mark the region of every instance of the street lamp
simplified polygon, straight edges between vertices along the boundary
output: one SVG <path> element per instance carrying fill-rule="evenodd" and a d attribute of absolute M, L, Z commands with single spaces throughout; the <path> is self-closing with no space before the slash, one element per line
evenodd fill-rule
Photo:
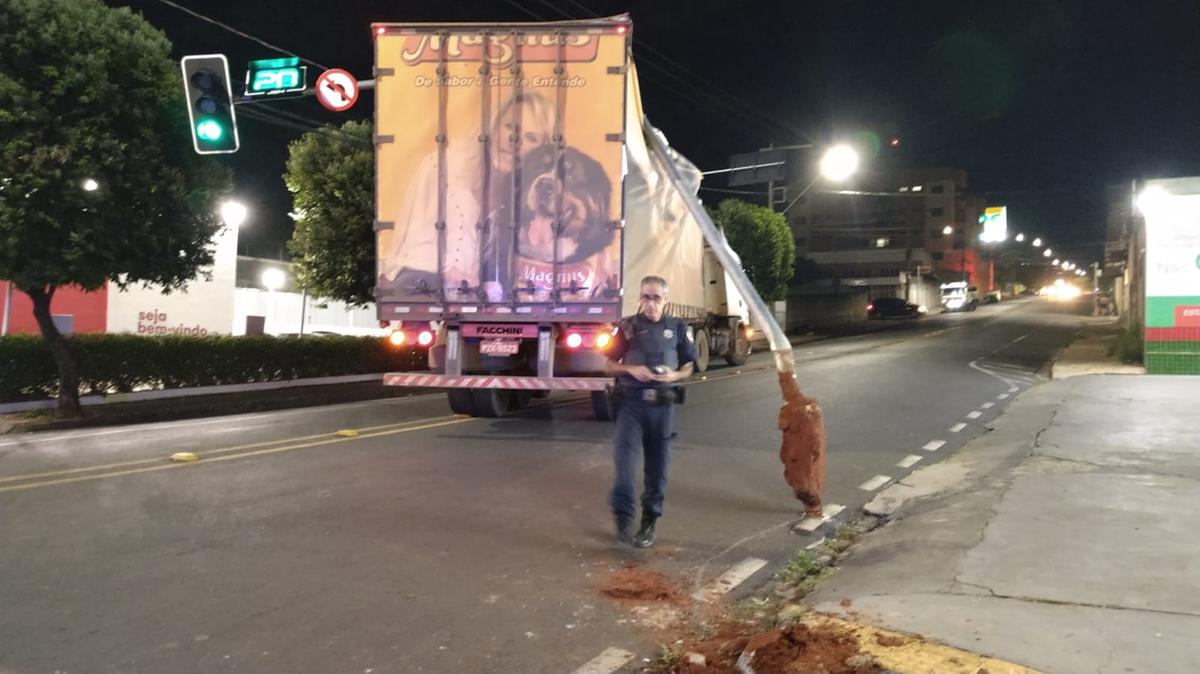
<path fill-rule="evenodd" d="M 1055 266 L 1057 266 L 1060 264 L 1060 260 L 1057 258 L 1055 258 L 1052 262 L 1051 264 Z"/>
<path fill-rule="evenodd" d="M 248 214 L 248 210 L 246 206 L 240 202 L 233 200 L 229 200 L 222 203 L 220 210 L 221 217 L 225 224 L 231 227 L 236 228 L 240 227 L 245 221 Z"/>
<path fill-rule="evenodd" d="M 82 189 L 88 192 L 92 192 L 96 191 L 99 187 L 99 183 L 95 180 L 91 178 L 88 178 L 83 181 L 82 185 Z"/>
<path fill-rule="evenodd" d="M 1018 242 L 1024 242 L 1026 236 L 1022 233 L 1018 233 L 1014 239 Z"/>
<path fill-rule="evenodd" d="M 833 182 L 841 182 L 857 171 L 859 164 L 859 155 L 854 149 L 847 145 L 836 145 L 826 150 L 819 163 L 819 172 L 789 204 L 780 212 L 784 214 L 808 192 L 819 179 L 823 177 Z M 769 197 L 769 203 L 773 204 L 773 197 Z"/>
<path fill-rule="evenodd" d="M 846 145 L 836 145 L 827 150 L 820 161 L 820 171 L 821 175 L 832 181 L 839 182 L 845 180 L 856 171 L 859 165 L 859 155 L 855 150 Z"/>
<path fill-rule="evenodd" d="M 1043 252 L 1044 257 L 1051 257 L 1052 255 L 1052 250 L 1048 248 Z"/>
<path fill-rule="evenodd" d="M 261 273 L 261 281 L 264 287 L 269 291 L 276 291 L 282 288 L 286 281 L 286 274 L 281 270 L 277 268 L 268 268 Z"/>
<path fill-rule="evenodd" d="M 1038 247 L 1042 246 L 1042 240 L 1039 238 L 1035 238 L 1032 243 L 1033 247 Z"/>
<path fill-rule="evenodd" d="M 943 229 L 942 231 L 943 235 L 949 236 L 949 235 L 953 234 L 953 227 L 949 225 L 946 225 Z"/>

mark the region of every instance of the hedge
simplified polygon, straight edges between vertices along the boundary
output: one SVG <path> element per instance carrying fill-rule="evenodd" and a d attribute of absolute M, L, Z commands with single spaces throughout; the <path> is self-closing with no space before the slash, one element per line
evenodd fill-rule
<path fill-rule="evenodd" d="M 396 349 L 383 338 L 330 336 L 288 337 L 254 336 L 163 336 L 153 337 L 119 334 L 81 334 L 65 338 L 76 358 L 81 380 L 81 394 L 277 381 L 305 378 L 425 369 L 425 351 L 415 348 Z M 53 358 L 41 336 L 19 335 L 0 337 L 0 403 L 57 396 L 58 378 Z"/>

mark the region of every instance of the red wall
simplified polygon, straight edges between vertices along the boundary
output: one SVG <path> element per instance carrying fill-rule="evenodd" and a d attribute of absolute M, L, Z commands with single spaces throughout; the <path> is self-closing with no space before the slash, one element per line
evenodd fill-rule
<path fill-rule="evenodd" d="M 69 314 L 74 316 L 74 333 L 105 332 L 106 327 L 108 292 L 107 287 L 94 292 L 86 292 L 74 287 L 62 287 L 57 290 L 51 302 L 51 314 Z M 9 321 L 9 334 L 41 334 L 33 314 L 32 300 L 24 293 L 14 289 L 12 297 L 12 305 Z M 8 281 L 0 281 L 0 316 L 3 313 Z"/>

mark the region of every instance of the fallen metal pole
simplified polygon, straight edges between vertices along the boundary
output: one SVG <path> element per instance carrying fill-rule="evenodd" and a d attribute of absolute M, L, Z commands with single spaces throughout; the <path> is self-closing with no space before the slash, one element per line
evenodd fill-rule
<path fill-rule="evenodd" d="M 664 138 L 647 120 L 642 119 L 643 133 L 650 151 L 662 165 L 715 254 L 737 289 L 750 305 L 752 324 L 767 336 L 774 359 L 784 404 L 780 411 L 778 425 L 783 435 L 780 456 L 783 463 L 785 479 L 792 488 L 797 499 L 804 503 L 808 518 L 821 518 L 823 514 L 822 496 L 825 473 L 825 445 L 822 413 L 817 401 L 802 394 L 796 380 L 794 358 L 790 342 L 745 273 L 737 256 L 681 175 Z"/>

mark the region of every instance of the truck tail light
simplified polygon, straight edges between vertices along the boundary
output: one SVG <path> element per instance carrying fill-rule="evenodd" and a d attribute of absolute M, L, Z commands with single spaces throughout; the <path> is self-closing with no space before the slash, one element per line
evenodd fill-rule
<path fill-rule="evenodd" d="M 417 339 L 418 343 L 423 347 L 428 347 L 434 342 L 434 336 L 432 332 L 428 330 L 424 330 L 419 333 Z"/>
<path fill-rule="evenodd" d="M 404 332 L 400 330 L 394 330 L 388 336 L 389 342 L 394 346 L 398 347 L 402 346 L 407 342 L 407 338 Z"/>
<path fill-rule="evenodd" d="M 566 344 L 568 348 L 575 349 L 579 348 L 583 342 L 582 336 L 578 333 L 569 333 L 566 339 Z"/>

